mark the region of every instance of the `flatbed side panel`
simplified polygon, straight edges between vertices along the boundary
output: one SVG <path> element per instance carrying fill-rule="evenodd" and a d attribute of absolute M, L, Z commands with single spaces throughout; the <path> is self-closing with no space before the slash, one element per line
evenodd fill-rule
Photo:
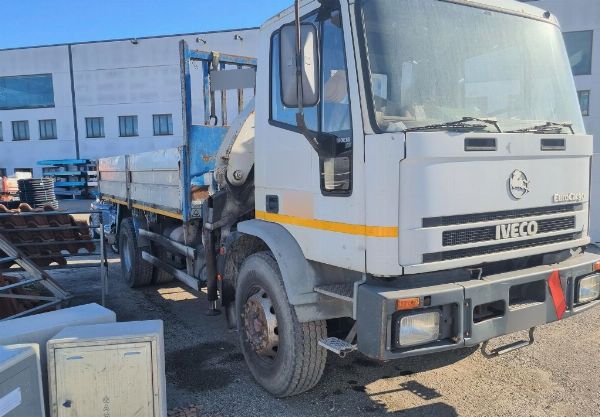
<path fill-rule="evenodd" d="M 98 168 L 99 188 L 101 194 L 109 196 L 125 201 L 127 200 L 127 192 L 126 157 L 125 155 L 111 157 L 101 158 L 98 163 Z"/>
<path fill-rule="evenodd" d="M 183 197 L 180 181 L 181 175 L 181 151 L 178 147 L 169 149 L 129 155 L 129 200 L 153 207 L 160 207 L 175 213 L 181 213 Z"/>

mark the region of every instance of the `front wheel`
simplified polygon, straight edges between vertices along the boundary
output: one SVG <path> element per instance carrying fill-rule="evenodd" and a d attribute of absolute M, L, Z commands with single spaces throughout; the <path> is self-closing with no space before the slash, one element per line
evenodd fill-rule
<path fill-rule="evenodd" d="M 289 303 L 278 266 L 269 252 L 261 252 L 249 256 L 242 265 L 236 282 L 236 312 L 238 332 L 242 351 L 251 373 L 260 385 L 276 397 L 285 397 L 299 394 L 312 388 L 319 382 L 325 366 L 327 351 L 318 344 L 319 340 L 327 337 L 326 324 L 323 320 L 305 323 L 298 322 L 294 308 Z"/>

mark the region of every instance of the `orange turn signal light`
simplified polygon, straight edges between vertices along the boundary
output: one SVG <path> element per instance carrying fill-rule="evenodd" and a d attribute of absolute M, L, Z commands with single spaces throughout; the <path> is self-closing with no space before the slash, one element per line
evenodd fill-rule
<path fill-rule="evenodd" d="M 412 298 L 400 299 L 396 300 L 396 310 L 411 310 L 420 307 L 421 303 L 420 298 L 418 297 L 414 297 Z"/>
<path fill-rule="evenodd" d="M 595 272 L 600 271 L 600 260 L 599 262 L 595 262 L 593 265 L 593 271 Z"/>

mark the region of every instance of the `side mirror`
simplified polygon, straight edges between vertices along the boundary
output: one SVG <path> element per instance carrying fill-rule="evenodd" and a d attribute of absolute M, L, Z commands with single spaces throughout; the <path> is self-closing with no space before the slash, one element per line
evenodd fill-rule
<path fill-rule="evenodd" d="M 319 132 L 316 139 L 319 145 L 319 155 L 323 158 L 334 158 L 337 154 L 337 147 L 338 137 L 334 134 L 323 132 Z"/>
<path fill-rule="evenodd" d="M 281 28 L 280 35 L 280 65 L 281 87 L 281 98 L 284 105 L 289 108 L 298 108 L 302 104 L 302 107 L 312 107 L 319 103 L 319 53 L 317 29 L 312 23 L 301 23 L 301 51 L 303 60 L 302 71 L 302 103 L 299 102 L 298 91 L 298 79 L 296 69 L 296 28 L 294 24 L 285 25 Z"/>

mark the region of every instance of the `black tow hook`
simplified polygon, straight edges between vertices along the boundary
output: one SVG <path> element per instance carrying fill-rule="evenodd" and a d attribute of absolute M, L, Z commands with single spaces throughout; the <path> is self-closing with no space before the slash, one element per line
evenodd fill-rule
<path fill-rule="evenodd" d="M 510 343 L 506 345 L 495 348 L 488 352 L 487 348 L 489 341 L 484 342 L 481 347 L 481 352 L 484 357 L 488 358 L 493 358 L 516 350 L 527 347 L 533 344 L 535 340 L 534 335 L 535 327 L 531 327 L 529 330 L 529 340 L 523 340 Z"/>

